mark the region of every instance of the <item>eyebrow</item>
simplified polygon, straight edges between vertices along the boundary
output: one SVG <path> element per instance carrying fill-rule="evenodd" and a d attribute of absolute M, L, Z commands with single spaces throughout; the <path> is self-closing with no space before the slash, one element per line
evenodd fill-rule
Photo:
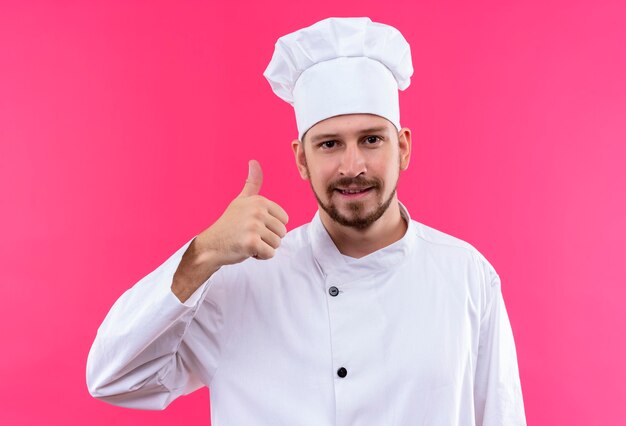
<path fill-rule="evenodd" d="M 356 133 L 360 135 L 370 133 L 383 132 L 387 132 L 387 127 L 383 126 L 374 127 L 361 130 Z M 323 134 L 320 134 L 313 137 L 312 140 L 313 143 L 320 140 L 325 139 L 341 137 L 341 134 L 335 133 L 327 133 Z"/>

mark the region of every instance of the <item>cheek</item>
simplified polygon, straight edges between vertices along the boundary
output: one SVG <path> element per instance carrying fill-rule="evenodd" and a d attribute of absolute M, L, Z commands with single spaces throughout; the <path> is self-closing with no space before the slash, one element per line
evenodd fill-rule
<path fill-rule="evenodd" d="M 328 182 L 323 176 L 320 172 L 319 170 L 313 170 L 309 175 L 310 180 L 316 189 L 321 189 L 326 187 Z"/>
<path fill-rule="evenodd" d="M 385 155 L 377 158 L 371 163 L 373 167 L 380 176 L 390 176 L 394 174 L 399 170 L 400 166 L 400 156 L 398 152 L 390 152 Z"/>
<path fill-rule="evenodd" d="M 317 181 L 325 181 L 333 178 L 333 166 L 332 161 L 322 161 L 319 159 L 310 158 L 307 164 L 310 177 Z"/>

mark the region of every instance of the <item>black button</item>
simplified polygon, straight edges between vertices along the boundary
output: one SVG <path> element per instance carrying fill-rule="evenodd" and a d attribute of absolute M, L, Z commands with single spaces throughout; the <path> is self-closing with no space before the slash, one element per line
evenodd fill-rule
<path fill-rule="evenodd" d="M 342 367 L 337 370 L 337 375 L 342 378 L 346 377 L 347 373 L 347 370 L 343 367 Z"/>
<path fill-rule="evenodd" d="M 339 291 L 337 287 L 333 286 L 332 285 L 329 289 L 329 294 L 334 297 L 338 295 L 339 293 Z"/>

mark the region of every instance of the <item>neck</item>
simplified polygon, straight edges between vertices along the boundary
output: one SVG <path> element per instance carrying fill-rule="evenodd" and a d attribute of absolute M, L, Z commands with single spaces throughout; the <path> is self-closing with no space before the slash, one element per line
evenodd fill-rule
<path fill-rule="evenodd" d="M 322 223 L 340 252 L 345 255 L 356 258 L 360 258 L 368 255 L 401 239 L 407 230 L 408 224 L 403 218 L 400 212 L 400 207 L 396 197 L 385 212 L 379 219 L 366 229 L 359 229 L 342 225 L 336 222 L 322 209 L 319 210 Z"/>

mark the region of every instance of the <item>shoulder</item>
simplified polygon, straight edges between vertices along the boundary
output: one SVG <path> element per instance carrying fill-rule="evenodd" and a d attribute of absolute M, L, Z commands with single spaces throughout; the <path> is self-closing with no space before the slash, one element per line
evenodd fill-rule
<path fill-rule="evenodd" d="M 437 253 L 447 259 L 458 261 L 465 260 L 472 263 L 479 269 L 479 273 L 483 275 L 484 280 L 492 285 L 499 281 L 498 275 L 495 269 L 483 254 L 473 245 L 466 241 L 416 221 L 412 220 L 413 228 L 419 243 L 431 252 Z"/>

